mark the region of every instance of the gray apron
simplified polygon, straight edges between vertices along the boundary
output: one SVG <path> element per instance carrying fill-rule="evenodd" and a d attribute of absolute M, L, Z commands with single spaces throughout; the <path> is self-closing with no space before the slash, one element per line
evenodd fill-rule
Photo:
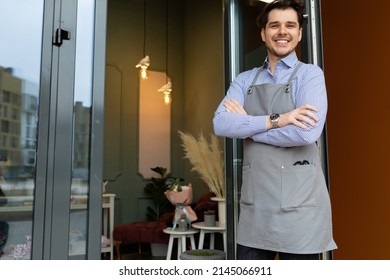
<path fill-rule="evenodd" d="M 255 142 L 249 138 L 244 140 L 243 179 L 240 203 L 240 213 L 237 240 L 239 244 L 250 247 L 281 252 L 302 254 L 320 253 L 337 248 L 332 236 L 331 212 L 329 196 L 321 166 L 318 148 L 316 144 L 293 147 L 281 147 Z M 245 101 L 244 108 L 249 115 L 269 115 L 273 113 L 281 114 L 296 109 L 290 88 L 291 82 L 301 64 L 299 62 L 290 76 L 287 84 L 265 84 L 255 85 L 260 69 L 256 74 L 250 87 Z M 293 165 L 298 161 L 309 161 L 306 165 Z"/>

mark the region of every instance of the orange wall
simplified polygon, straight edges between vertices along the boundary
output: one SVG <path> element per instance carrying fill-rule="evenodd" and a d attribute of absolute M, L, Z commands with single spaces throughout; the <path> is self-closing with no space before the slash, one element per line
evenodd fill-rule
<path fill-rule="evenodd" d="M 390 1 L 386 0 L 365 1 L 361 0 L 322 0 L 322 11 L 324 63 L 329 102 L 329 109 L 327 119 L 329 154 L 329 165 L 331 196 L 332 201 L 335 239 L 339 249 L 334 252 L 334 259 L 390 259 L 390 99 L 390 13 Z"/>

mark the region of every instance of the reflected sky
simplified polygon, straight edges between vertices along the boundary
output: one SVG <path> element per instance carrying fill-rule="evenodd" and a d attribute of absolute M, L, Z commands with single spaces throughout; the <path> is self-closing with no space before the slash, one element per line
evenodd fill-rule
<path fill-rule="evenodd" d="M 44 0 L 0 0 L 0 66 L 13 69 L 13 75 L 24 80 L 31 82 L 39 89 L 40 72 L 43 18 L 43 10 Z M 84 106 L 90 106 L 91 102 L 91 87 L 92 67 L 94 0 L 80 0 L 78 2 L 76 62 L 75 97 L 75 101 L 81 101 Z M 34 90 L 31 94 L 36 94 L 39 92 Z"/>
<path fill-rule="evenodd" d="M 14 71 L 14 75 L 20 78 L 31 82 L 37 85 L 39 85 L 41 52 L 42 27 L 43 7 L 43 0 L 0 0 L 0 66 L 6 68 L 11 67 Z"/>

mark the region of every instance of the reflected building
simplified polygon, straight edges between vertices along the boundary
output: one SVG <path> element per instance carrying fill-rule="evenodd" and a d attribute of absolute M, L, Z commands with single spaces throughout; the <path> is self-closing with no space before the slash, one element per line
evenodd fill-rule
<path fill-rule="evenodd" d="M 19 178 L 32 178 L 35 166 L 36 152 L 37 121 L 38 99 L 38 89 L 36 85 L 30 82 L 21 79 L 13 75 L 13 68 L 5 68 L 0 66 L 0 155 L 7 158 L 11 164 L 8 171 L 4 177 Z"/>
<path fill-rule="evenodd" d="M 9 160 L 10 166 L 8 171 L 5 177 L 14 178 L 29 178 L 33 177 L 36 160 L 37 126 L 38 108 L 38 89 L 36 85 L 27 81 L 21 79 L 13 75 L 12 68 L 5 68 L 0 66 L 0 156 Z M 75 135 L 74 140 L 74 178 L 88 179 L 89 154 L 89 147 L 90 107 L 83 106 L 82 102 L 75 102 L 74 113 L 74 131 Z"/>
<path fill-rule="evenodd" d="M 74 147 L 73 172 L 74 172 L 73 177 L 74 178 L 86 180 L 89 178 L 89 157 L 90 135 L 90 128 L 91 108 L 89 107 L 83 106 L 83 103 L 79 101 L 76 101 L 74 107 L 74 144 L 73 142 Z"/>

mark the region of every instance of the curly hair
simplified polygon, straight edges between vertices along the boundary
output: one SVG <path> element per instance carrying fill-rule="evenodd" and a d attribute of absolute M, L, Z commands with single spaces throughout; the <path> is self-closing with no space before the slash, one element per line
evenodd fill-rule
<path fill-rule="evenodd" d="M 275 0 L 265 6 L 261 13 L 257 16 L 256 20 L 257 26 L 261 29 L 265 28 L 266 25 L 268 21 L 268 16 L 270 12 L 274 9 L 279 9 L 284 10 L 288 8 L 291 8 L 295 10 L 297 14 L 299 26 L 301 28 L 304 20 L 304 11 L 305 7 L 303 2 L 300 0 Z"/>

